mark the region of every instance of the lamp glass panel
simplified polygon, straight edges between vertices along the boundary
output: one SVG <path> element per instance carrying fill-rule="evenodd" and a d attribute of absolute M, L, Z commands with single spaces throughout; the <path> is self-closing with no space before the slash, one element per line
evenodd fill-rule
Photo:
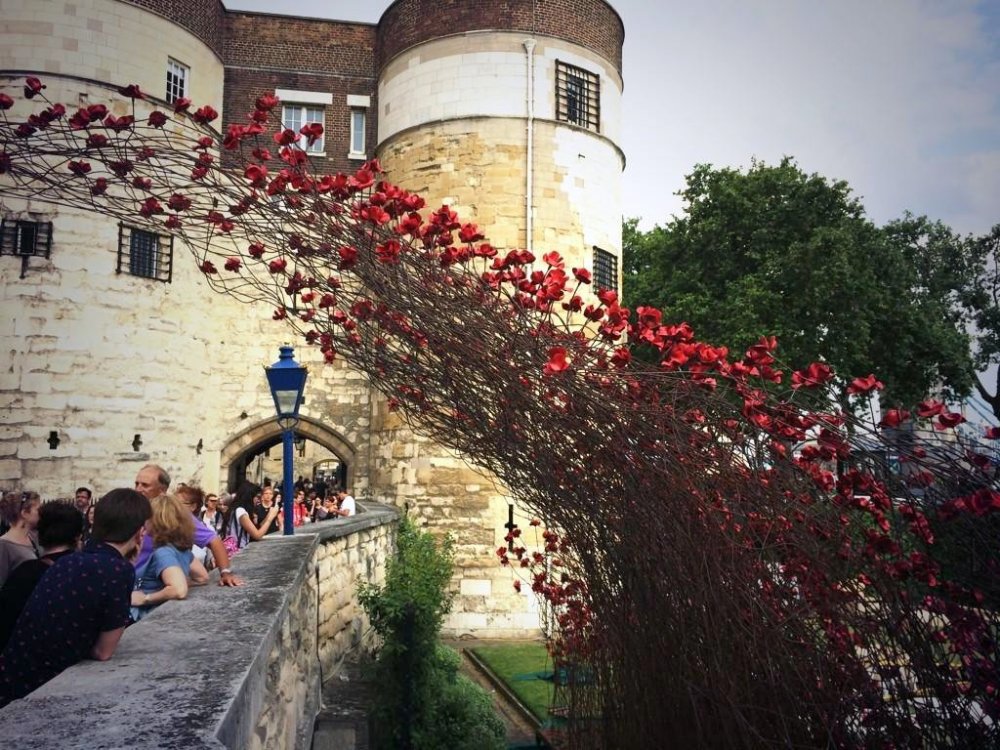
<path fill-rule="evenodd" d="M 279 414 L 286 415 L 294 413 L 299 393 L 297 390 L 279 390 L 274 392 L 274 396 Z"/>

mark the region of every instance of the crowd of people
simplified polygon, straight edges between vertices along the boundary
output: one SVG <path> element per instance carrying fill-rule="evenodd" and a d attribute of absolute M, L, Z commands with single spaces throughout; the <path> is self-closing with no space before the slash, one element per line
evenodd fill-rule
<path fill-rule="evenodd" d="M 219 568 L 219 586 L 240 586 L 243 582 L 231 569 L 231 558 L 251 542 L 282 531 L 284 521 L 280 493 L 273 487 L 244 482 L 234 494 L 207 494 L 197 486 L 182 483 L 169 493 L 171 479 L 163 468 L 150 463 L 138 471 L 133 489 L 115 488 L 96 501 L 90 488 L 78 487 L 72 501 L 42 501 L 36 492 L 4 492 L 0 501 L 0 707 L 31 692 L 68 667 L 86 658 L 106 660 L 112 657 L 124 629 L 166 601 L 186 598 L 191 586 L 207 585 L 212 568 Z M 294 526 L 356 515 L 356 501 L 346 491 L 312 487 L 300 478 L 294 491 L 293 520 Z"/>

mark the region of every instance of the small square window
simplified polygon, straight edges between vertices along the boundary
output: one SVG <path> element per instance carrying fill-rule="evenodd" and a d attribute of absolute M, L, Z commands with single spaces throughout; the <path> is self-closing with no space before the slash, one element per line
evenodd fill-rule
<path fill-rule="evenodd" d="M 188 83 L 190 76 L 190 69 L 181 63 L 168 57 L 166 77 L 166 102 L 173 104 L 176 100 L 188 96 Z"/>
<path fill-rule="evenodd" d="M 595 74 L 578 67 L 556 61 L 556 119 L 586 128 L 599 133 L 600 113 L 599 109 L 600 101 L 599 77 Z"/>
<path fill-rule="evenodd" d="M 594 288 L 598 290 L 604 289 L 618 291 L 618 260 L 615 255 L 595 246 L 593 258 L 593 280 Z"/>
<path fill-rule="evenodd" d="M 118 258 L 116 273 L 125 272 L 135 276 L 157 280 L 169 283 L 172 278 L 172 265 L 173 237 L 160 235 L 155 233 L 126 225 L 119 224 L 119 235 Z"/>
<path fill-rule="evenodd" d="M 325 127 L 325 110 L 321 107 L 292 104 L 285 104 L 282 109 L 282 127 L 293 130 L 297 133 L 308 123 L 319 123 Z M 311 154 L 323 154 L 325 150 L 325 132 L 324 135 L 317 139 L 312 145 L 308 145 L 304 137 L 299 143 L 299 147 Z"/>
<path fill-rule="evenodd" d="M 366 110 L 362 108 L 351 108 L 350 135 L 350 158 L 366 158 L 365 147 L 366 149 Z"/>
<path fill-rule="evenodd" d="M 46 222 L 5 218 L 0 223 L 0 255 L 13 255 L 23 257 L 49 257 L 51 248 L 52 222 Z"/>

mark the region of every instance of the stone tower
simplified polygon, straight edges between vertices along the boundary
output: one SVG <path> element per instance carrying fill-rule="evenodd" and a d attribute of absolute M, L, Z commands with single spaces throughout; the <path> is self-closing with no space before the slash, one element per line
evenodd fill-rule
<path fill-rule="evenodd" d="M 613 9 L 601 0 L 570 2 L 527 0 L 428 3 L 417 0 L 397 0 L 380 20 L 377 52 L 378 80 L 378 152 L 394 181 L 433 197 L 487 228 L 491 242 L 498 246 L 561 251 L 573 265 L 592 265 L 595 246 L 619 258 L 621 246 L 621 175 L 625 161 L 619 145 L 622 89 L 621 67 L 622 23 Z"/>
<path fill-rule="evenodd" d="M 622 22 L 603 0 L 396 0 L 377 25 L 229 11 L 219 2 L 192 0 L 0 0 L 0 89 L 17 98 L 27 70 L 44 76 L 49 97 L 71 108 L 109 101 L 118 115 L 132 106 L 116 92 L 121 84 L 136 83 L 151 97 L 141 108 L 162 108 L 179 94 L 223 112 L 222 126 L 243 119 L 253 97 L 276 91 L 283 101 L 282 116 L 322 121 L 327 135 L 310 162 L 319 173 L 352 170 L 374 155 L 381 158 L 393 181 L 424 194 L 432 208 L 445 202 L 482 227 L 495 246 L 562 252 L 569 265 L 589 267 L 602 285 L 617 287 L 621 237 L 620 182 L 624 159 L 619 147 Z M 0 488 L 31 488 L 50 498 L 70 495 L 82 483 L 101 493 L 128 484 L 147 460 L 163 464 L 178 481 L 198 481 L 211 490 L 223 489 L 281 437 L 262 371 L 291 335 L 270 320 L 270 314 L 211 293 L 182 243 L 76 209 L 6 196 L 0 181 L 0 352 Z M 396 503 L 458 541 L 455 608 L 446 628 L 488 637 L 529 632 L 538 625 L 531 592 L 517 594 L 495 559 L 512 506 L 516 521 L 526 520 L 516 496 L 447 451 L 411 433 L 360 373 L 340 361 L 328 367 L 301 345 L 296 357 L 311 368 L 299 434 L 347 466 L 346 479 L 358 498 Z M 20 232 L 33 229 L 37 238 L 28 249 Z"/>
<path fill-rule="evenodd" d="M 617 289 L 621 241 L 621 176 L 625 160 L 620 148 L 622 23 L 615 10 L 600 0 L 566 1 L 524 0 L 427 3 L 420 0 L 397 0 L 380 18 L 376 51 L 378 154 L 392 181 L 424 194 L 430 207 L 448 203 L 463 219 L 478 223 L 495 247 L 532 249 L 537 255 L 556 249 L 571 266 L 592 269 L 596 283 Z M 523 528 L 528 518 L 517 502 L 517 488 L 504 488 L 439 447 L 422 441 L 407 430 L 379 399 L 373 433 L 378 436 L 370 477 L 374 489 L 457 535 L 462 572 L 459 605 L 448 624 L 459 632 L 495 632 L 528 628 L 535 619 L 533 594 L 513 591 L 510 573 L 498 567 L 496 553 L 511 513 Z"/>

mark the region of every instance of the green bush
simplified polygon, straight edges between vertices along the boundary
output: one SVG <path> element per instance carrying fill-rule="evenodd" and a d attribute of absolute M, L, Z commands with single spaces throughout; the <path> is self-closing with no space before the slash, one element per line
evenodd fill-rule
<path fill-rule="evenodd" d="M 457 673 L 460 659 L 457 653 L 440 645 L 438 641 L 441 624 L 451 605 L 452 595 L 447 591 L 453 569 L 453 543 L 447 536 L 439 545 L 430 533 L 420 531 L 405 517 L 398 528 L 396 555 L 388 562 L 385 586 L 362 584 L 359 590 L 359 599 L 381 641 L 374 667 L 377 688 L 374 709 L 376 747 L 395 750 L 442 750 L 446 748 L 491 749 L 504 747 L 504 726 L 495 713 L 489 695 Z"/>
<path fill-rule="evenodd" d="M 484 690 L 463 675 L 457 673 L 461 657 L 454 650 L 440 645 L 436 655 L 432 704 L 425 721 L 415 730 L 413 747 L 417 750 L 504 750 L 507 745 L 505 737 L 505 726 L 495 710 L 491 696 Z"/>

